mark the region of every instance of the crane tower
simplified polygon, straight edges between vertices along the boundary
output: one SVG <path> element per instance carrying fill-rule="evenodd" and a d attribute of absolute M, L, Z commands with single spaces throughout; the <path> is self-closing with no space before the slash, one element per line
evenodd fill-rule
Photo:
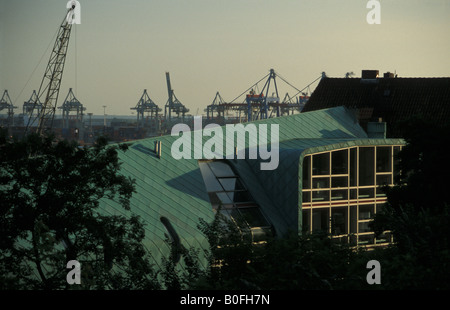
<path fill-rule="evenodd" d="M 172 112 L 176 113 L 179 118 L 181 113 L 183 120 L 185 115 L 185 114 L 190 111 L 177 99 L 171 86 L 170 77 L 170 76 L 169 72 L 166 72 L 166 77 L 168 92 L 168 100 L 165 106 L 165 115 L 166 119 L 168 114 L 168 121 L 170 122 L 172 118 Z"/>
<path fill-rule="evenodd" d="M 18 108 L 14 106 L 10 98 L 9 94 L 7 90 L 5 90 L 1 99 L 0 100 L 0 111 L 4 109 L 8 110 L 7 111 L 7 118 L 6 122 L 8 126 L 10 126 L 14 125 L 14 109 L 16 108 Z"/>
<path fill-rule="evenodd" d="M 67 11 L 61 24 L 58 33 L 46 70 L 39 89 L 37 98 L 40 98 L 45 93 L 45 98 L 42 103 L 38 118 L 39 120 L 36 132 L 41 135 L 45 133 L 46 130 L 51 130 L 55 113 L 64 67 L 68 46 L 72 25 L 71 16 L 72 18 L 75 11 L 76 2 L 73 2 L 71 7 Z M 30 124 L 30 120 L 25 130 L 27 131 Z M 34 107 L 39 103 L 36 100 Z"/>

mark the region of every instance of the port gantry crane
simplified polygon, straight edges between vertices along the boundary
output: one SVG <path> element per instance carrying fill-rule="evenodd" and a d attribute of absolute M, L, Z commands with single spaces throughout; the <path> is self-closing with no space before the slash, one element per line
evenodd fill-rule
<path fill-rule="evenodd" d="M 162 111 L 158 106 L 149 96 L 145 88 L 144 91 L 136 106 L 130 109 L 137 111 L 137 127 L 143 127 L 146 125 L 146 121 L 144 115 L 145 112 L 150 113 L 150 120 L 153 120 L 155 124 L 155 131 L 159 130 L 158 129 L 158 119 L 159 121 L 158 113 Z M 147 120 L 148 122 L 148 115 Z"/>
<path fill-rule="evenodd" d="M 246 95 L 247 113 L 248 121 L 271 118 L 272 117 L 278 117 L 284 115 L 288 115 L 296 111 L 300 112 L 309 98 L 308 93 L 302 92 L 308 88 L 322 77 L 317 78 L 301 90 L 292 85 L 272 69 L 270 69 L 270 73 L 262 90 L 259 94 L 254 92 L 252 88 L 251 93 Z M 278 77 L 284 82 L 296 90 L 297 92 L 292 98 L 287 92 L 286 95 L 281 103 L 276 82 L 276 77 Z M 269 96 L 269 88 L 272 80 L 275 90 L 272 96 Z M 300 94 L 300 96 L 296 96 Z"/>
<path fill-rule="evenodd" d="M 176 113 L 178 118 L 182 115 L 183 122 L 184 120 L 185 114 L 190 111 L 177 99 L 171 86 L 170 77 L 170 76 L 169 72 L 166 72 L 166 77 L 168 92 L 168 100 L 165 106 L 165 117 L 166 119 L 168 115 L 168 121 L 170 124 L 172 117 L 172 112 Z"/>
<path fill-rule="evenodd" d="M 33 92 L 29 100 L 24 102 L 23 107 L 23 115 L 27 115 L 29 118 L 33 117 L 33 113 L 37 108 L 37 114 L 39 115 L 40 110 L 42 106 L 42 104 L 40 101 L 38 96 L 37 95 L 36 90 L 33 90 Z"/>
<path fill-rule="evenodd" d="M 320 77 L 315 80 L 301 90 L 292 85 L 271 68 L 269 74 L 261 79 L 237 97 L 230 102 L 226 102 L 216 99 L 221 96 L 217 94 L 212 104 L 207 106 L 206 110 L 207 114 L 207 119 L 210 120 L 214 118 L 213 113 L 214 111 L 218 112 L 216 118 L 220 119 L 226 112 L 230 110 L 239 112 L 239 122 L 241 112 L 246 114 L 247 121 L 252 121 L 260 119 L 264 119 L 286 115 L 296 112 L 300 112 L 309 98 L 308 94 L 302 91 L 308 89 L 314 83 L 320 79 Z M 280 103 L 278 88 L 276 81 L 277 76 L 284 82 L 296 90 L 297 92 L 292 98 L 288 93 Z M 267 79 L 261 91 L 256 93 L 255 88 L 258 88 L 258 84 L 266 78 Z M 244 94 L 246 94 L 244 102 L 240 103 L 234 102 Z M 269 87 L 273 82 L 274 91 L 270 97 L 269 93 Z"/>
<path fill-rule="evenodd" d="M 0 111 L 4 109 L 6 109 L 8 114 L 6 122 L 8 127 L 14 125 L 14 109 L 18 108 L 14 106 L 10 98 L 9 94 L 7 90 L 5 90 L 0 100 Z"/>
<path fill-rule="evenodd" d="M 76 2 L 74 0 L 68 9 L 60 26 L 48 64 L 38 92 L 37 98 L 40 98 L 45 92 L 46 94 L 41 106 L 38 117 L 38 125 L 36 130 L 36 134 L 43 135 L 47 130 L 51 130 L 55 113 L 64 67 L 72 25 L 72 21 L 75 13 Z M 31 118 L 29 118 L 25 131 L 26 134 L 30 125 Z M 33 106 L 33 109 L 40 103 L 36 100 Z"/>

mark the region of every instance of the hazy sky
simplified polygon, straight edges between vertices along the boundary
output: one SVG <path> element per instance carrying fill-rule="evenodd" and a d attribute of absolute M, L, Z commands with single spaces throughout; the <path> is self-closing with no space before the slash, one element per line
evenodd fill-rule
<path fill-rule="evenodd" d="M 202 114 L 217 92 L 227 101 L 231 101 L 273 69 L 294 86 L 301 89 L 320 76 L 323 71 L 330 77 L 344 77 L 345 73 L 353 71 L 360 78 L 362 68 L 395 72 L 401 77 L 450 77 L 450 0 L 381 0 L 381 25 L 369 25 L 365 18 L 370 10 L 366 8 L 367 0 L 129 0 L 125 1 L 79 0 L 81 4 L 81 24 L 73 27 L 58 103 L 59 107 L 71 87 L 88 112 L 103 114 L 103 105 L 107 105 L 106 114 L 130 115 L 145 88 L 154 102 L 164 109 L 168 97 L 165 72 L 170 72 L 172 87 L 178 99 L 194 114 Z M 7 89 L 19 113 L 34 89 L 38 89 L 47 64 L 57 31 L 66 11 L 66 0 L 0 0 L 0 91 Z M 287 91 L 292 96 L 297 91 L 281 81 L 277 81 L 281 98 Z"/>

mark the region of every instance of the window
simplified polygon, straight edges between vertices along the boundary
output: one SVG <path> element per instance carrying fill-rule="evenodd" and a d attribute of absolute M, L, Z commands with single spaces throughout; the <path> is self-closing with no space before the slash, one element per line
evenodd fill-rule
<path fill-rule="evenodd" d="M 391 186 L 398 171 L 398 164 L 397 154 L 401 151 L 401 146 L 382 145 L 378 146 L 363 145 L 321 153 L 312 154 L 305 157 L 303 164 L 302 209 L 302 228 L 303 232 L 325 231 L 331 233 L 336 240 L 345 240 L 355 245 L 371 245 L 391 242 L 392 237 L 388 231 L 380 238 L 374 236 L 371 225 L 376 213 L 382 212 L 382 207 L 386 200 L 386 186 Z"/>
<path fill-rule="evenodd" d="M 354 205 L 350 206 L 350 233 L 352 234 L 356 234 L 357 232 L 357 225 L 358 221 L 357 216 L 357 212 L 358 206 Z"/>
<path fill-rule="evenodd" d="M 306 189 L 311 188 L 311 177 L 310 173 L 311 167 L 311 156 L 308 156 L 304 158 L 302 170 L 303 177 L 302 182 L 302 187 Z"/>
<path fill-rule="evenodd" d="M 365 235 L 359 236 L 358 240 L 358 244 L 363 245 L 373 244 L 374 242 L 374 237 L 371 233 L 371 235 Z"/>
<path fill-rule="evenodd" d="M 364 222 L 359 222 L 359 233 L 370 232 L 371 232 L 370 226 L 370 222 L 368 221 Z M 361 240 L 361 237 L 360 238 Z"/>
<path fill-rule="evenodd" d="M 391 172 L 391 147 L 389 146 L 378 146 L 376 149 L 376 172 Z"/>
<path fill-rule="evenodd" d="M 253 207 L 238 208 L 240 214 L 243 218 L 249 225 L 251 227 L 263 227 L 268 226 L 268 224 L 257 206 L 253 206 Z"/>
<path fill-rule="evenodd" d="M 323 190 L 319 191 L 313 191 L 312 194 L 312 201 L 329 201 L 330 199 L 330 191 L 328 190 Z"/>
<path fill-rule="evenodd" d="M 218 178 L 218 180 L 221 185 L 225 191 L 241 191 L 245 190 L 240 180 L 236 177 L 229 177 L 227 178 Z"/>
<path fill-rule="evenodd" d="M 329 188 L 330 186 L 329 181 L 329 177 L 325 177 L 323 178 L 313 178 L 313 183 L 312 181 L 313 188 L 317 189 L 322 188 Z"/>
<path fill-rule="evenodd" d="M 331 215 L 332 234 L 336 235 L 340 235 L 348 233 L 347 232 L 347 208 L 343 208 L 339 207 L 340 208 L 332 208 Z"/>
<path fill-rule="evenodd" d="M 351 148 L 350 151 L 350 186 L 357 186 L 357 148 Z"/>
<path fill-rule="evenodd" d="M 348 187 L 348 177 L 346 176 L 342 177 L 332 177 L 332 188 L 335 188 Z"/>
<path fill-rule="evenodd" d="M 398 179 L 400 176 L 400 161 L 399 154 L 401 149 L 400 146 L 394 146 L 393 149 L 393 157 L 394 181 L 399 181 Z"/>
<path fill-rule="evenodd" d="M 212 207 L 215 212 L 219 211 L 225 218 L 230 220 L 236 224 L 242 232 L 251 231 L 254 241 L 259 239 L 271 229 L 261 229 L 264 228 L 270 228 L 270 225 L 262 213 L 258 204 L 255 203 L 252 196 L 239 177 L 234 171 L 229 164 L 224 161 L 199 161 L 199 166 L 210 200 Z"/>
<path fill-rule="evenodd" d="M 392 175 L 390 174 L 381 174 L 376 176 L 376 184 L 377 186 L 381 186 L 390 185 L 392 182 Z"/>
<path fill-rule="evenodd" d="M 359 186 L 365 186 L 374 185 L 375 178 L 374 167 L 374 147 L 360 147 L 359 152 Z"/>
<path fill-rule="evenodd" d="M 329 214 L 329 209 L 327 208 L 323 208 L 321 209 L 317 209 L 313 210 L 312 217 L 312 230 L 315 231 L 321 231 L 328 232 Z"/>
<path fill-rule="evenodd" d="M 311 192 L 307 191 L 302 191 L 302 201 L 305 202 L 311 202 Z"/>
<path fill-rule="evenodd" d="M 374 188 L 373 187 L 371 188 L 361 188 L 358 190 L 359 192 L 358 198 L 363 199 L 369 198 L 373 198 L 375 194 L 374 192 Z"/>
<path fill-rule="evenodd" d="M 373 218 L 374 212 L 374 206 L 372 205 L 363 205 L 359 206 L 359 220 L 367 220 Z"/>
<path fill-rule="evenodd" d="M 216 177 L 235 177 L 235 175 L 230 166 L 229 165 L 219 161 L 215 161 L 213 162 L 209 162 L 208 165 Z"/>
<path fill-rule="evenodd" d="M 332 152 L 332 174 L 347 174 L 348 172 L 348 152 L 345 148 L 345 150 L 341 150 Z"/>
<path fill-rule="evenodd" d="M 313 155 L 313 175 L 326 175 L 330 174 L 330 153 L 323 153 L 321 154 Z"/>
<path fill-rule="evenodd" d="M 199 165 L 211 203 L 215 210 L 221 205 L 253 201 L 249 193 L 244 186 L 239 178 L 227 164 L 219 161 L 215 161 L 213 162 L 208 162 L 200 163 Z"/>
<path fill-rule="evenodd" d="M 347 200 L 348 196 L 348 190 L 346 189 L 342 189 L 344 190 L 332 190 L 331 193 L 331 199 L 334 200 Z"/>
<path fill-rule="evenodd" d="M 310 218 L 311 214 L 311 210 L 302 210 L 302 231 L 305 232 L 309 232 L 311 228 Z"/>

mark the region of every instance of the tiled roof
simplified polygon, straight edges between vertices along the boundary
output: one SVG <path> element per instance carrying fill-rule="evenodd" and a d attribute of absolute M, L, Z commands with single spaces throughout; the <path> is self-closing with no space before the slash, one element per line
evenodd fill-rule
<path fill-rule="evenodd" d="M 355 110 L 363 128 L 370 121 L 377 121 L 380 117 L 387 122 L 387 137 L 398 137 L 402 134 L 397 122 L 415 115 L 420 115 L 438 124 L 445 124 L 450 122 L 450 78 L 446 77 L 440 78 L 382 78 L 372 79 L 350 78 L 325 78 L 321 80 L 302 111 L 307 112 L 339 106 L 344 106 Z"/>

